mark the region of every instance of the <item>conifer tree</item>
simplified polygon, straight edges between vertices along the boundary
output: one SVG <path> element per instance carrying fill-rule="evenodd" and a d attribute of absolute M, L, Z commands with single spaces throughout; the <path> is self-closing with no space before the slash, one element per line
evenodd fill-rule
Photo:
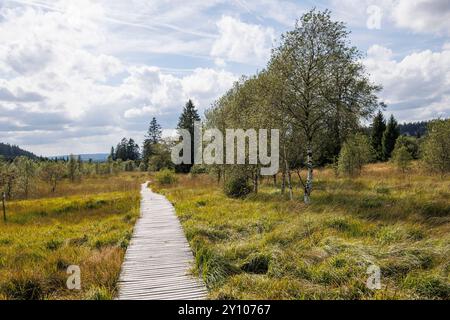
<path fill-rule="evenodd" d="M 389 120 L 385 131 L 383 135 L 382 144 L 383 155 L 383 159 L 386 160 L 390 159 L 393 151 L 395 147 L 396 142 L 400 134 L 398 124 L 393 115 L 392 114 Z"/>
<path fill-rule="evenodd" d="M 376 158 L 377 160 L 381 160 L 383 159 L 383 155 L 382 144 L 383 135 L 386 129 L 386 123 L 383 114 L 380 110 L 374 118 L 372 125 L 371 132 L 371 143 L 372 147 L 375 152 Z"/>
<path fill-rule="evenodd" d="M 184 129 L 190 132 L 191 138 L 191 164 L 182 164 L 176 167 L 176 171 L 185 173 L 189 172 L 193 165 L 194 159 L 194 125 L 196 121 L 200 121 L 200 117 L 191 99 L 189 99 L 184 108 L 179 120 L 178 124 L 177 129 Z"/>
<path fill-rule="evenodd" d="M 152 121 L 151 121 L 143 144 L 143 148 L 142 157 L 144 165 L 146 171 L 148 167 L 148 162 L 151 156 L 155 155 L 157 149 L 156 145 L 161 141 L 162 135 L 162 128 L 158 123 L 155 117 L 153 117 Z"/>

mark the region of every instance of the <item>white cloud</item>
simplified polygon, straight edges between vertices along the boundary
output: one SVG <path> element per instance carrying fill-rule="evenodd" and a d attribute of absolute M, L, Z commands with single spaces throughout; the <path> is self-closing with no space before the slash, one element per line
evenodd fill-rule
<path fill-rule="evenodd" d="M 229 16 L 223 16 L 217 23 L 220 36 L 214 43 L 211 50 L 211 55 L 217 57 L 236 62 L 254 64 L 265 64 L 268 60 L 273 43 L 275 39 L 275 33 L 273 29 L 269 27 L 265 27 L 258 25 L 245 23 L 239 20 Z"/>
<path fill-rule="evenodd" d="M 382 13 L 382 22 L 387 18 L 397 27 L 411 30 L 418 33 L 450 34 L 450 0 L 356 0 L 332 0 L 333 10 L 337 15 L 339 19 L 343 19 L 354 25 L 364 26 L 370 18 L 370 14 L 367 9 L 371 7 L 378 7 Z M 381 27 L 384 27 L 383 22 Z"/>
<path fill-rule="evenodd" d="M 208 107 L 211 102 L 225 92 L 238 79 L 232 73 L 224 71 L 217 71 L 213 69 L 198 68 L 194 70 L 192 74 L 181 77 L 176 77 L 161 73 L 160 69 L 155 67 L 141 67 L 136 69 L 131 73 L 130 77 L 125 80 L 121 89 L 127 99 L 130 99 L 136 103 L 142 102 L 143 107 L 134 107 L 126 110 L 124 114 L 125 118 L 135 118 L 152 115 L 152 116 L 163 115 L 178 109 L 183 106 L 187 99 L 192 99 L 202 111 Z"/>
<path fill-rule="evenodd" d="M 450 1 L 446 0 L 401 0 L 395 2 L 393 7 L 392 16 L 397 26 L 410 29 L 416 32 L 439 33 L 445 33 L 450 35 Z"/>
<path fill-rule="evenodd" d="M 113 39 L 124 45 L 120 52 L 127 52 L 130 42 L 116 37 L 105 25 L 104 20 L 109 21 L 110 10 L 107 16 L 99 2 L 77 1 L 76 5 L 71 1 L 60 1 L 47 4 L 43 2 L 32 6 L 0 6 L 0 140 L 18 144 L 40 154 L 49 154 L 75 152 L 92 152 L 104 150 L 122 136 L 134 135 L 136 139 L 143 134 L 150 116 L 160 116 L 171 124 L 188 98 L 192 98 L 202 110 L 231 86 L 236 77 L 229 72 L 207 68 L 198 68 L 187 74 L 176 76 L 149 65 L 127 62 L 105 50 Z M 136 38 L 129 39 L 139 48 L 143 42 Z M 177 28 L 171 24 L 164 27 L 173 30 Z M 174 17 L 165 17 L 167 22 Z M 176 51 L 177 44 L 171 50 Z"/>
<path fill-rule="evenodd" d="M 364 61 L 374 81 L 384 86 L 382 97 L 387 103 L 398 117 L 405 120 L 416 120 L 427 119 L 435 117 L 450 117 L 450 106 L 449 102 L 450 92 L 450 50 L 446 48 L 439 52 L 434 52 L 430 50 L 426 50 L 408 55 L 399 61 L 394 59 L 392 51 L 390 49 L 377 45 L 373 45 L 368 51 L 368 58 Z"/>

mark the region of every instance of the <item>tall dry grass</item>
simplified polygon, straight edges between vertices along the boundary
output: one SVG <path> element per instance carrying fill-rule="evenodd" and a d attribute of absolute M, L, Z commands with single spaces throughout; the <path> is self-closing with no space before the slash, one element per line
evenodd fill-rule
<path fill-rule="evenodd" d="M 408 174 L 402 174 L 388 163 L 370 165 L 365 168 L 361 177 L 354 178 L 336 177 L 332 169 L 316 169 L 312 206 L 305 206 L 302 201 L 302 191 L 294 175 L 295 200 L 290 202 L 287 194 L 281 195 L 279 185 L 274 187 L 272 178 L 263 180 L 259 193 L 242 200 L 225 198 L 221 186 L 208 176 L 181 176 L 178 183 L 171 186 L 158 186 L 158 190 L 166 194 L 175 207 L 196 258 L 195 271 L 203 277 L 208 286 L 211 298 L 238 299 L 450 299 L 450 180 L 423 173 L 417 165 Z M 372 265 L 380 266 L 382 290 L 367 289 L 367 268 Z"/>
<path fill-rule="evenodd" d="M 133 226 L 139 214 L 139 184 L 146 179 L 139 174 L 121 174 L 114 177 L 90 178 L 78 183 L 63 182 L 56 194 L 41 192 L 41 198 L 8 202 L 7 206 L 8 218 L 7 223 L 0 222 L 0 299 L 112 299 L 116 293 L 116 284 L 124 254 L 132 233 Z M 69 265 L 78 265 L 81 270 L 81 290 L 68 290 L 66 284 L 68 276 L 67 269 Z M 44 186 L 37 186 L 37 190 L 46 190 Z"/>

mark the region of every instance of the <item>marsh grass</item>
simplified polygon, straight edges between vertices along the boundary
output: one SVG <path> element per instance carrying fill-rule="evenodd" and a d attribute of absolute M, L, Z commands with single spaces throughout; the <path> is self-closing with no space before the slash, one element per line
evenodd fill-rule
<path fill-rule="evenodd" d="M 235 299 L 449 299 L 450 281 L 450 211 L 450 181 L 439 177 L 423 175 L 415 165 L 408 174 L 401 174 L 389 164 L 378 164 L 365 167 L 361 177 L 353 179 L 337 178 L 331 169 L 316 170 L 316 184 L 311 205 L 307 207 L 302 203 L 299 188 L 296 193 L 296 200 L 290 201 L 273 186 L 271 178 L 262 183 L 259 194 L 250 196 L 245 199 L 230 199 L 223 194 L 221 186 L 208 176 L 180 176 L 179 183 L 171 186 L 155 186 L 159 192 L 164 193 L 174 205 L 195 255 L 196 264 L 194 270 L 207 282 L 210 298 Z M 371 264 L 381 267 L 382 290 L 371 290 L 366 287 L 367 269 Z"/>
<path fill-rule="evenodd" d="M 116 177 L 99 179 L 86 179 L 81 183 L 70 184 L 67 180 L 57 195 L 35 199 L 7 202 L 8 219 L 7 223 L 0 222 L 0 299 L 112 299 L 116 293 L 116 285 L 124 255 L 135 222 L 139 214 L 139 182 L 145 178 L 135 174 L 122 174 Z M 81 290 L 67 290 L 67 268 L 71 265 L 78 265 L 81 270 Z"/>

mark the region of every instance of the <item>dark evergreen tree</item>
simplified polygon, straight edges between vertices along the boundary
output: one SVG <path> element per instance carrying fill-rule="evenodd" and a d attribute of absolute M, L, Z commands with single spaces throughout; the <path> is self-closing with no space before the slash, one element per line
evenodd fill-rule
<path fill-rule="evenodd" d="M 188 173 L 193 166 L 194 158 L 194 125 L 196 121 L 200 121 L 200 117 L 192 101 L 189 99 L 184 108 L 179 120 L 178 124 L 177 129 L 184 129 L 190 132 L 191 138 L 191 159 L 190 164 L 183 164 L 176 166 L 176 171 L 179 172 Z"/>
<path fill-rule="evenodd" d="M 371 128 L 371 143 L 376 155 L 376 159 L 378 160 L 382 160 L 383 158 L 383 149 L 382 147 L 383 135 L 386 129 L 386 122 L 384 118 L 383 114 L 380 110 L 374 118 Z"/>
<path fill-rule="evenodd" d="M 140 155 L 139 151 L 139 147 L 131 137 L 128 141 L 126 149 L 127 151 L 127 158 L 124 160 L 132 160 L 134 161 L 139 160 Z"/>
<path fill-rule="evenodd" d="M 113 146 L 111 148 L 110 154 L 108 158 L 108 160 L 112 160 L 112 161 L 116 160 L 115 155 L 115 150 Z"/>
<path fill-rule="evenodd" d="M 156 145 L 161 141 L 162 135 L 162 129 L 161 127 L 154 116 L 150 123 L 143 145 L 142 159 L 143 159 L 145 170 L 147 170 L 150 157 L 154 155 L 156 151 Z"/>
<path fill-rule="evenodd" d="M 161 139 L 162 135 L 162 128 L 158 123 L 155 117 L 154 116 L 152 120 L 150 123 L 146 138 L 150 143 L 155 144 L 159 143 Z"/>
<path fill-rule="evenodd" d="M 125 138 L 123 138 L 119 143 L 116 148 L 115 155 L 115 159 L 120 159 L 124 161 L 129 159 L 127 157 L 128 155 L 127 150 L 128 140 Z"/>
<path fill-rule="evenodd" d="M 387 124 L 386 130 L 385 131 L 383 135 L 382 144 L 383 155 L 383 159 L 386 160 L 390 159 L 390 158 L 395 147 L 396 142 L 400 134 L 400 130 L 399 129 L 398 124 L 393 115 L 392 114 Z"/>

